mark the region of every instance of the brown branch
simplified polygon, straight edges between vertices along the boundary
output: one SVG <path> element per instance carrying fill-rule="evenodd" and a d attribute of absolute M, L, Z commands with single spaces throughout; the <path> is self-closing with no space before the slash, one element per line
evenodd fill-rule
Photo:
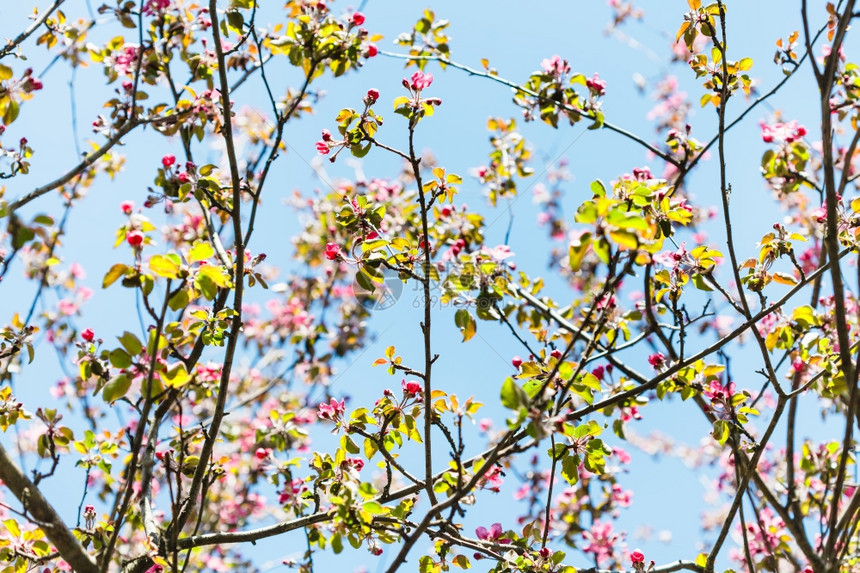
<path fill-rule="evenodd" d="M 588 414 L 606 407 L 636 396 L 656 386 L 682 369 L 714 353 L 755 325 L 763 318 L 780 308 L 808 284 L 820 276 L 831 267 L 832 263 L 821 267 L 811 273 L 777 301 L 758 312 L 732 332 L 710 345 L 693 356 L 672 366 L 646 383 L 636 388 L 617 394 L 602 401 L 573 412 L 567 416 L 571 419 L 579 419 Z M 526 299 L 530 304 L 552 318 L 563 328 L 572 332 L 581 332 L 575 326 L 557 312 L 549 307 L 532 294 L 511 283 L 508 289 Z M 836 256 L 837 262 L 852 251 L 847 247 Z"/>
<path fill-rule="evenodd" d="M 56 548 L 63 559 L 71 565 L 77 573 L 98 573 L 98 567 L 94 559 L 84 549 L 72 532 L 65 524 L 54 508 L 47 500 L 40 491 L 15 464 L 4 447 L 0 443 L 0 479 L 3 483 L 23 505 L 25 512 L 33 516 L 39 523 L 46 536 Z"/>
<path fill-rule="evenodd" d="M 838 23 L 830 55 L 827 59 L 820 83 L 820 107 L 826 217 L 826 231 L 824 242 L 831 260 L 837 256 L 839 249 L 838 191 L 835 176 L 832 117 L 830 106 L 830 97 L 836 78 L 840 50 L 851 19 L 856 0 L 849 0 Z M 854 425 L 854 415 L 857 405 L 857 384 L 856 373 L 851 356 L 849 333 L 845 304 L 845 289 L 839 264 L 832 264 L 830 271 L 834 300 L 834 313 L 839 346 L 840 366 L 850 390 L 842 448 L 833 493 L 833 502 L 828 519 L 829 532 L 823 558 L 828 561 L 835 554 L 835 544 L 838 537 L 837 527 L 839 500 L 842 494 Z"/>
<path fill-rule="evenodd" d="M 241 184 L 235 147 L 233 139 L 230 94 L 225 59 L 221 41 L 217 12 L 217 0 L 210 0 L 209 7 L 212 20 L 212 32 L 218 67 L 223 115 L 222 135 L 225 141 L 231 176 L 233 202 L 231 215 L 234 235 L 234 294 L 233 307 L 234 313 L 228 339 L 212 421 L 200 452 L 199 461 L 188 491 L 187 497 L 172 529 L 179 531 L 187 521 L 195 504 L 205 477 L 224 414 L 232 367 L 242 323 L 242 304 L 244 288 L 244 250 L 243 232 L 241 224 Z"/>
<path fill-rule="evenodd" d="M 18 46 L 37 30 L 50 16 L 59 6 L 63 4 L 65 0 L 55 0 L 55 2 L 45 10 L 42 14 L 38 16 L 34 22 L 15 38 L 7 43 L 0 51 L 0 59 L 7 56 Z"/>
<path fill-rule="evenodd" d="M 170 115 L 144 120 L 138 119 L 127 121 L 117 131 L 103 146 L 89 154 L 76 166 L 58 178 L 44 185 L 9 203 L 6 209 L 8 216 L 23 206 L 51 191 L 69 182 L 88 168 L 120 142 L 121 138 L 140 125 L 150 124 L 156 125 L 178 121 L 181 115 Z"/>
<path fill-rule="evenodd" d="M 397 53 L 380 50 L 379 54 L 389 57 L 398 59 L 436 61 L 467 73 L 473 76 L 486 78 L 521 92 L 542 101 L 551 103 L 568 112 L 576 114 L 580 117 L 593 120 L 595 116 L 574 107 L 551 100 L 515 82 L 487 72 L 478 70 L 440 56 L 417 56 Z M 665 161 L 679 167 L 680 165 L 677 160 L 633 133 L 604 120 L 602 128 L 619 134 L 637 143 Z"/>

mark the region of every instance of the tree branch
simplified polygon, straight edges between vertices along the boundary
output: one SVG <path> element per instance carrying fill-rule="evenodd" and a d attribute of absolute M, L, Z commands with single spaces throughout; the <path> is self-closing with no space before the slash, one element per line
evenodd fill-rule
<path fill-rule="evenodd" d="M 45 10 L 42 14 L 38 16 L 34 22 L 15 38 L 7 43 L 7 45 L 0 50 L 0 59 L 7 56 L 18 46 L 37 30 L 41 25 L 45 23 L 52 13 L 63 4 L 65 0 L 55 0 L 55 2 Z"/>
<path fill-rule="evenodd" d="M 98 573 L 98 567 L 92 556 L 87 553 L 72 532 L 66 525 L 53 507 L 37 488 L 15 464 L 0 442 L 0 479 L 3 483 L 23 505 L 25 512 L 31 514 L 39 523 L 46 536 L 57 549 L 61 557 L 71 565 L 77 573 Z"/>

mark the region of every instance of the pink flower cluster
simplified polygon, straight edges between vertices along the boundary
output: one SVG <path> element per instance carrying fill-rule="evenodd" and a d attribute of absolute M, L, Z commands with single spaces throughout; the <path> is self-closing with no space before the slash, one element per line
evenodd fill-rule
<path fill-rule="evenodd" d="M 541 67 L 545 73 L 559 78 L 565 74 L 570 72 L 570 66 L 567 60 L 563 60 L 559 55 L 555 55 L 550 58 L 542 60 Z"/>
<path fill-rule="evenodd" d="M 489 529 L 482 526 L 476 528 L 476 535 L 480 540 L 502 544 L 508 544 L 512 541 L 506 538 L 502 538 L 503 530 L 500 523 L 493 523 Z"/>
<path fill-rule="evenodd" d="M 321 419 L 326 419 L 334 421 L 338 421 L 342 417 L 345 412 L 345 401 L 343 400 L 338 401 L 334 398 L 331 398 L 329 403 L 322 402 L 318 407 L 318 417 Z"/>
<path fill-rule="evenodd" d="M 143 9 L 144 14 L 151 16 L 157 13 L 166 10 L 169 6 L 172 0 L 148 0 Z"/>
<path fill-rule="evenodd" d="M 596 563 L 600 565 L 612 556 L 614 547 L 618 544 L 620 537 L 618 533 L 615 533 L 612 523 L 608 522 L 605 523 L 600 520 L 595 520 L 590 530 L 583 531 L 582 536 L 586 544 L 582 549 L 583 552 L 593 554 Z"/>
<path fill-rule="evenodd" d="M 418 92 L 429 87 L 432 83 L 434 79 L 432 73 L 424 73 L 420 71 L 416 71 L 412 76 L 409 85 L 412 90 Z"/>
<path fill-rule="evenodd" d="M 761 120 L 762 140 L 767 143 L 778 142 L 792 143 L 799 140 L 808 133 L 804 126 L 798 124 L 796 120 L 785 123 L 780 123 L 768 124 Z"/>

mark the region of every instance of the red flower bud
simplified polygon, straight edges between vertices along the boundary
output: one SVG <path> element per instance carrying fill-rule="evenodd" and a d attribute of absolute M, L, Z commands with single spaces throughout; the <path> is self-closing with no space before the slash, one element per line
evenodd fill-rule
<path fill-rule="evenodd" d="M 126 236 L 126 240 L 129 245 L 135 248 L 139 248 L 144 242 L 144 237 L 143 233 L 137 230 L 132 230 L 127 232 Z"/>

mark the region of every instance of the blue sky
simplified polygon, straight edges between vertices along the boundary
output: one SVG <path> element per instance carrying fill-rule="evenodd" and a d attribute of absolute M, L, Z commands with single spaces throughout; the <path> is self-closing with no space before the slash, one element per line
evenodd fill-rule
<path fill-rule="evenodd" d="M 607 120 L 650 138 L 654 129 L 644 118 L 654 101 L 634 89 L 634 73 L 652 81 L 667 72 L 676 75 L 695 103 L 702 89 L 687 65 L 654 62 L 648 51 L 668 62 L 669 41 L 688 6 L 683 0 L 641 2 L 646 21 L 625 26 L 620 30 L 639 44 L 603 33 L 611 12 L 604 2 L 438 1 L 430 3 L 438 17 L 451 19 L 452 59 L 474 67 L 484 57 L 506 78 L 523 82 L 544 58 L 557 54 L 569 60 L 574 71 L 591 76 L 596 71 L 608 84 L 604 107 Z M 297 188 L 307 192 L 330 181 L 356 175 L 348 161 L 317 161 L 313 145 L 323 128 L 333 129 L 337 109 L 356 106 L 369 87 L 378 88 L 384 103 L 401 94 L 400 79 L 406 75 L 402 61 L 379 57 L 343 79 L 321 81 L 317 87 L 326 91 L 314 115 L 289 125 L 286 138 L 291 150 L 279 160 L 266 191 L 265 208 L 251 249 L 266 251 L 273 265 L 294 266 L 289 239 L 299 228 L 294 212 L 280 200 Z M 565 185 L 564 211 L 569 214 L 589 195 L 588 182 L 598 178 L 607 181 L 649 162 L 641 148 L 607 131 L 585 132 L 585 126 L 551 128 L 544 124 L 528 124 L 521 130 L 532 146 L 536 176 L 521 183 L 521 195 L 511 205 L 515 214 L 509 239 L 520 271 L 548 279 L 548 291 L 562 303 L 572 295 L 545 270 L 550 245 L 536 225 L 530 190 L 549 163 L 565 158 L 574 178 Z M 113 181 L 101 181 L 72 214 L 62 253 L 69 260 L 79 260 L 88 271 L 87 285 L 97 291 L 78 323 L 101 332 L 122 332 L 114 317 L 122 311 L 133 317 L 133 300 L 127 291 L 99 289 L 102 275 L 120 255 L 110 249 L 115 230 L 123 221 L 117 205 L 126 198 L 142 203 L 161 155 L 179 151 L 178 142 L 155 146 L 146 134 L 136 133 L 126 139 L 127 169 Z M 60 62 L 42 77 L 46 88 L 28 103 L 7 137 L 26 135 L 36 150 L 30 175 L 8 181 L 6 197 L 11 199 L 57 176 L 76 162 L 75 140 L 95 139 L 88 126 L 112 91 L 97 67 L 79 71 L 74 86 L 78 129 L 72 132 L 68 69 Z M 508 89 L 453 69 L 443 72 L 431 64 L 435 78 L 431 94 L 444 100 L 436 115 L 419 126 L 419 147 L 431 150 L 448 171 L 464 175 L 485 162 L 489 149 L 486 119 L 491 116 L 520 118 Z M 634 451 L 634 472 L 621 482 L 636 492 L 633 507 L 623 513 L 620 523 L 632 532 L 642 525 L 673 531 L 672 543 L 628 540 L 658 562 L 695 556 L 700 539 L 699 514 L 704 492 L 698 473 L 687 471 L 678 459 L 654 461 Z M 488 401 L 487 415 L 502 419 L 497 397 L 501 381 L 511 373 L 510 357 L 522 351 L 500 326 L 481 322 L 477 337 L 462 347 L 451 309 L 439 310 L 433 342 L 441 356 L 434 376 Z M 733 186 L 732 207 L 740 253 L 751 257 L 757 240 L 780 218 L 757 170 L 763 148 L 757 122 L 773 109 L 764 104 L 727 136 L 729 176 Z M 772 62 L 775 40 L 801 27 L 798 9 L 780 1 L 728 2 L 729 50 L 733 60 L 747 55 L 756 61 L 751 73 L 765 91 L 781 79 L 782 73 Z M 393 340 L 404 357 L 417 359 L 421 352 L 418 316 L 407 293 L 394 308 L 374 315 L 371 324 L 380 340 L 352 363 L 342 364 L 335 390 L 353 396 L 355 405 L 400 382 L 369 366 Z M 710 429 L 696 408 L 673 404 L 648 406 L 634 428 L 641 435 L 655 428 L 695 445 Z M 401 51 L 390 42 L 413 24 L 426 4 L 388 0 L 367 0 L 363 5 L 369 30 L 385 35 L 381 49 Z M 804 70 L 771 103 L 789 118 L 814 127 L 816 110 L 811 72 Z M 47 399 L 47 387 L 61 375 L 43 347 L 43 356 L 19 379 L 18 392 L 33 405 Z M 488 208 L 476 179 L 467 177 L 458 200 L 480 208 L 490 222 L 487 244 L 503 243 L 509 222 L 504 206 Z M 467 530 L 496 521 L 512 526 L 511 486 L 496 498 L 486 498 L 466 520 Z M 21 279 L 19 264 L 4 283 L 0 319 L 6 323 L 20 300 L 29 300 L 36 285 Z M 703 203 L 716 204 L 718 189 L 716 161 L 705 162 L 688 181 L 692 195 Z M 0 5 L 0 37 L 12 36 L 25 25 L 31 2 Z M 738 385 L 758 388 L 757 362 L 744 349 L 732 356 Z M 393 177 L 401 162 L 374 152 L 360 167 L 367 177 Z M 379 139 L 400 148 L 406 140 L 405 121 L 389 111 Z M 694 134 L 707 141 L 716 131 L 715 113 L 694 104 Z M 300 82 L 300 72 L 278 62 L 270 73 L 277 93 Z M 297 536 L 262 542 L 254 554 L 278 557 L 301 539 Z M 266 107 L 259 81 L 250 82 L 234 97 L 239 103 Z M 76 501 L 62 495 L 63 485 L 54 480 L 49 492 L 72 522 Z M 51 194 L 27 208 L 29 212 L 61 213 L 58 199 Z M 31 64 L 38 71 L 48 62 L 41 51 L 30 48 Z M 810 404 L 806 434 L 821 434 Z M 376 564 L 363 549 L 348 562 Z M 83 2 L 75 0 L 66 7 L 67 14 L 83 14 Z M 129 32 L 116 28 L 93 31 L 96 38 Z M 812 2 L 815 21 L 823 21 L 823 2 Z M 713 242 L 722 247 L 720 228 L 707 229 Z M 746 105 L 738 98 L 728 110 L 732 118 Z M 647 368 L 644 354 L 637 360 L 640 371 Z M 348 11 L 349 4 L 337 2 L 333 9 Z"/>

